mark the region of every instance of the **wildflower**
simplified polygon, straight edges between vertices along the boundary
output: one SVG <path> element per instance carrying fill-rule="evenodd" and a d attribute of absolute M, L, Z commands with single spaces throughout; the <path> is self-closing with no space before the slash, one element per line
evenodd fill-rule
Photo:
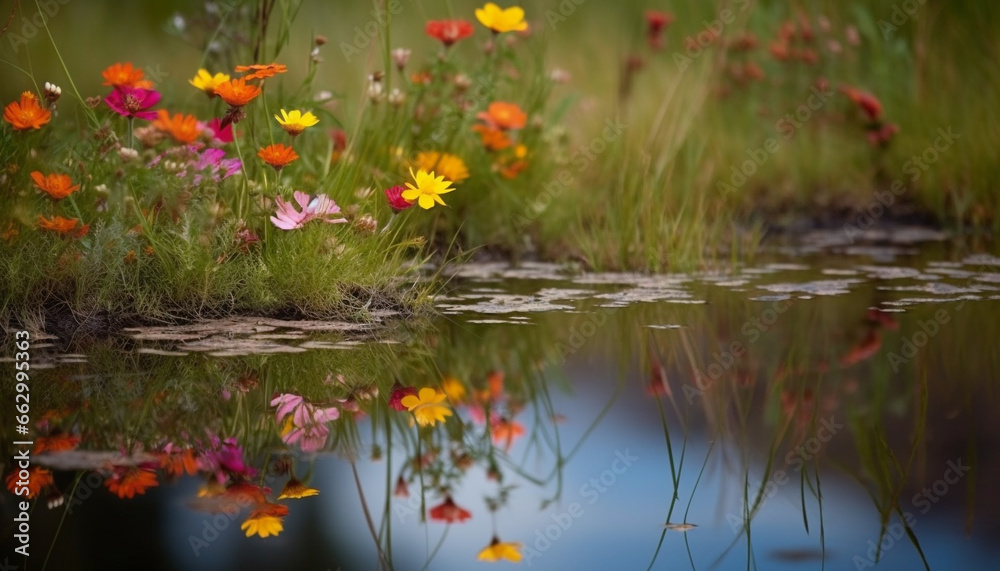
<path fill-rule="evenodd" d="M 309 127 L 316 125 L 320 120 L 310 112 L 303 113 L 298 110 L 292 110 L 290 113 L 281 108 L 281 116 L 274 115 L 275 118 L 286 132 L 292 136 L 296 136 Z"/>
<path fill-rule="evenodd" d="M 55 216 L 48 220 L 44 216 L 39 216 L 37 222 L 38 228 L 54 232 L 61 235 L 76 238 L 86 235 L 89 230 L 89 225 L 84 225 L 78 228 L 79 219 L 67 219 L 60 216 Z"/>
<path fill-rule="evenodd" d="M 273 399 L 269 405 L 277 407 L 276 416 L 276 422 L 280 424 L 285 421 L 281 433 L 282 440 L 287 444 L 296 444 L 306 453 L 316 452 L 324 445 L 329 434 L 329 429 L 325 424 L 339 418 L 339 410 L 335 407 L 322 408 L 306 401 L 303 397 L 292 394 L 281 394 Z"/>
<path fill-rule="evenodd" d="M 430 509 L 429 513 L 432 520 L 447 522 L 445 523 L 463 522 L 471 518 L 472 514 L 468 511 L 454 503 L 453 499 L 448 494 L 443 503 Z"/>
<path fill-rule="evenodd" d="M 397 88 L 393 88 L 387 97 L 388 103 L 394 107 L 400 107 L 406 100 L 406 94 L 402 91 Z"/>
<path fill-rule="evenodd" d="M 445 47 L 449 47 L 457 41 L 468 37 L 472 35 L 474 31 L 472 24 L 464 20 L 439 20 L 428 22 L 425 29 L 427 35 L 442 42 Z"/>
<path fill-rule="evenodd" d="M 243 457 L 243 452 L 235 438 L 228 438 L 222 441 L 213 436 L 210 447 L 202 450 L 200 461 L 202 470 L 208 472 L 214 472 L 217 479 L 222 480 L 228 477 L 250 478 L 256 475 L 256 470 L 245 463 Z"/>
<path fill-rule="evenodd" d="M 413 413 L 419 426 L 429 426 L 439 422 L 444 422 L 447 416 L 451 416 L 452 412 L 447 405 L 441 403 L 447 397 L 444 393 L 429 387 L 421 388 L 417 395 L 409 395 L 402 398 L 400 403 Z"/>
<path fill-rule="evenodd" d="M 505 132 L 498 128 L 487 125 L 479 124 L 474 124 L 471 129 L 480 134 L 481 141 L 484 147 L 491 151 L 500 151 L 510 147 L 512 143 Z"/>
<path fill-rule="evenodd" d="M 31 465 L 28 469 L 28 479 L 22 479 L 19 474 L 19 470 L 13 470 L 6 478 L 6 484 L 7 488 L 10 492 L 21 496 L 16 490 L 26 490 L 26 495 L 21 497 L 32 499 L 37 497 L 44 488 L 53 484 L 54 480 L 50 471 L 37 465 Z"/>
<path fill-rule="evenodd" d="M 215 118 L 207 124 L 207 129 L 211 131 L 212 136 L 212 140 L 223 144 L 233 142 L 234 137 L 232 124 L 228 124 L 224 126 L 221 125 L 221 119 Z"/>
<path fill-rule="evenodd" d="M 243 80 L 264 79 L 272 77 L 278 74 L 287 72 L 287 65 L 273 63 L 271 64 L 254 64 L 247 66 L 238 66 L 235 68 L 236 72 L 252 72 L 242 77 Z"/>
<path fill-rule="evenodd" d="M 131 62 L 125 62 L 125 64 L 119 63 L 112 64 L 101 73 L 105 80 L 102 85 L 106 86 L 151 89 L 153 86 L 152 82 L 144 79 L 144 74 L 143 70 L 134 68 Z"/>
<path fill-rule="evenodd" d="M 188 144 L 194 142 L 201 134 L 204 129 L 195 116 L 178 113 L 171 116 L 169 112 L 161 109 L 157 111 L 157 120 L 153 122 L 153 126 L 169 134 L 178 142 L 182 144 Z"/>
<path fill-rule="evenodd" d="M 272 144 L 259 150 L 258 155 L 263 161 L 277 170 L 279 170 L 299 158 L 297 154 L 292 147 L 281 144 Z"/>
<path fill-rule="evenodd" d="M 210 98 L 216 96 L 216 89 L 220 84 L 230 81 L 230 75 L 220 72 L 213 75 L 205 69 L 199 69 L 195 77 L 188 81 L 191 85 L 205 92 Z"/>
<path fill-rule="evenodd" d="M 521 561 L 523 556 L 520 550 L 523 544 L 519 542 L 501 542 L 498 537 L 494 536 L 489 546 L 482 549 L 478 555 L 478 560 L 490 562 L 496 562 L 505 559 L 512 562 L 517 563 Z"/>
<path fill-rule="evenodd" d="M 364 234 L 373 234 L 376 232 L 378 225 L 377 220 L 369 214 L 365 214 L 357 218 L 354 223 L 355 229 Z"/>
<path fill-rule="evenodd" d="M 899 127 L 893 123 L 887 123 L 875 128 L 870 129 L 868 132 L 868 138 L 873 147 L 884 147 L 888 146 L 892 139 L 899 131 Z"/>
<path fill-rule="evenodd" d="M 271 492 L 270 488 L 259 486 L 246 481 L 236 481 L 226 486 L 225 488 L 219 495 L 237 502 L 247 504 L 266 504 L 267 500 L 266 496 Z"/>
<path fill-rule="evenodd" d="M 293 477 L 287 483 L 279 495 L 277 499 L 300 499 L 306 497 L 314 496 L 320 494 L 317 489 L 308 487 L 302 484 L 300 481 Z"/>
<path fill-rule="evenodd" d="M 655 10 L 648 10 L 645 15 L 647 26 L 647 40 L 652 50 L 660 50 L 663 46 L 663 33 L 667 26 L 673 23 L 675 17 L 671 14 Z"/>
<path fill-rule="evenodd" d="M 123 162 L 128 162 L 137 159 L 139 155 L 137 150 L 133 148 L 127 147 L 122 147 L 118 149 L 118 153 Z"/>
<path fill-rule="evenodd" d="M 453 154 L 434 152 L 429 152 L 425 151 L 418 154 L 415 163 L 418 168 L 430 172 L 435 172 L 441 175 L 446 179 L 456 183 L 460 182 L 468 178 L 469 174 L 466 166 L 462 159 Z"/>
<path fill-rule="evenodd" d="M 394 489 L 393 495 L 399 497 L 405 498 L 409 497 L 409 493 L 407 484 L 401 474 L 397 480 Z"/>
<path fill-rule="evenodd" d="M 415 175 L 410 167 L 410 174 L 416 184 L 406 182 L 407 190 L 403 191 L 402 198 L 410 202 L 417 202 L 421 208 L 428 209 L 432 208 L 435 203 L 446 206 L 440 195 L 454 191 L 456 189 L 450 188 L 451 182 L 446 180 L 443 176 L 436 176 L 434 172 L 430 172 L 420 169 Z"/>
<path fill-rule="evenodd" d="M 111 476 L 105 482 L 105 484 L 111 492 L 116 494 L 120 498 L 126 498 L 131 499 L 136 495 L 140 495 L 144 494 L 147 488 L 158 486 L 157 476 L 154 471 L 134 466 L 116 467 Z"/>
<path fill-rule="evenodd" d="M 219 84 L 215 86 L 215 94 L 222 98 L 226 103 L 235 108 L 243 107 L 247 104 L 261 93 L 261 88 L 255 85 L 246 83 L 246 77 L 239 79 L 233 79 Z"/>
<path fill-rule="evenodd" d="M 43 91 L 45 98 L 50 104 L 54 104 L 61 96 L 61 87 L 58 86 L 49 82 L 45 82 L 43 89 Z"/>
<path fill-rule="evenodd" d="M 404 411 L 409 410 L 401 402 L 404 397 L 417 395 L 417 389 L 414 387 L 404 387 L 397 383 L 393 388 L 388 404 L 391 408 L 397 411 Z"/>
<path fill-rule="evenodd" d="M 160 459 L 160 467 L 164 469 L 167 474 L 173 477 L 179 477 L 185 474 L 193 476 L 198 473 L 199 466 L 194 449 L 189 448 L 177 450 L 171 445 L 167 445 Z"/>
<path fill-rule="evenodd" d="M 60 200 L 80 189 L 80 185 L 73 185 L 69 176 L 64 174 L 54 173 L 48 175 L 44 175 L 38 171 L 33 171 L 30 176 L 33 180 L 36 187 L 41 191 L 47 193 L 53 200 Z"/>
<path fill-rule="evenodd" d="M 339 206 L 325 194 L 320 194 L 311 199 L 309 195 L 300 191 L 294 191 L 293 198 L 302 210 L 296 210 L 293 204 L 279 196 L 275 198 L 276 212 L 270 219 L 274 225 L 283 230 L 291 230 L 303 227 L 307 223 L 315 219 L 328 223 L 346 223 L 347 219 L 342 217 L 338 218 L 332 217 L 341 213 Z"/>
<path fill-rule="evenodd" d="M 346 149 L 347 143 L 347 136 L 346 132 L 340 129 L 335 129 L 330 132 L 330 135 L 333 141 L 333 149 L 331 158 L 334 162 L 340 159 Z"/>
<path fill-rule="evenodd" d="M 520 129 L 525 126 L 527 117 L 518 105 L 506 102 L 494 102 L 489 105 L 487 111 L 477 114 L 477 118 L 481 119 L 488 125 L 495 128 L 507 130 L 512 129 Z"/>
<path fill-rule="evenodd" d="M 466 388 L 457 378 L 448 376 L 444 378 L 441 384 L 441 389 L 452 403 L 458 403 L 463 401 L 466 395 Z"/>
<path fill-rule="evenodd" d="M 882 110 L 882 106 L 879 100 L 872 94 L 849 86 L 845 86 L 840 89 L 850 100 L 860 108 L 870 121 L 877 122 L 881 119 Z"/>
<path fill-rule="evenodd" d="M 524 434 L 525 430 L 521 424 L 506 418 L 501 418 L 492 422 L 491 427 L 492 438 L 495 443 L 504 445 L 505 451 L 509 450 L 514 440 L 518 437 Z"/>
<path fill-rule="evenodd" d="M 22 94 L 19 101 L 11 102 L 4 109 L 3 118 L 16 130 L 39 129 L 51 120 L 51 111 L 44 109 L 40 106 L 37 98 L 33 93 L 25 91 Z"/>
<path fill-rule="evenodd" d="M 391 51 L 391 56 L 401 74 L 408 63 L 411 56 L 411 50 L 403 48 L 396 48 Z"/>
<path fill-rule="evenodd" d="M 528 24 L 524 18 L 524 10 L 518 6 L 514 6 L 506 9 L 502 9 L 494 3 L 488 2 L 481 9 L 476 9 L 475 14 L 477 19 L 481 24 L 490 29 L 495 33 L 501 33 L 511 31 L 523 31 L 528 28 Z"/>
<path fill-rule="evenodd" d="M 4 229 L 0 233 L 0 238 L 6 242 L 11 242 L 20 232 L 16 224 L 11 220 Z"/>
<path fill-rule="evenodd" d="M 81 440 L 80 436 L 58 431 L 48 436 L 39 436 L 35 438 L 35 444 L 32 453 L 37 455 L 47 452 L 61 452 L 75 449 L 79 444 Z"/>
<path fill-rule="evenodd" d="M 241 530 L 245 531 L 246 537 L 251 537 L 256 534 L 262 538 L 266 538 L 270 536 L 276 536 L 283 531 L 283 518 L 288 512 L 287 506 L 276 504 L 265 504 L 264 506 L 253 510 L 246 520 L 241 525 Z"/>
<path fill-rule="evenodd" d="M 160 101 L 161 96 L 158 92 L 149 89 L 120 86 L 114 89 L 104 100 L 107 105 L 120 115 L 125 117 L 152 120 L 156 118 L 156 113 L 148 109 Z"/>

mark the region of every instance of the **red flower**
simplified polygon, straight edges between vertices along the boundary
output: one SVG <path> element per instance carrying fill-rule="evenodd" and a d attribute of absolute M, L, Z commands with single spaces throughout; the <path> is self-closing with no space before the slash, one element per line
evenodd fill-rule
<path fill-rule="evenodd" d="M 427 35 L 440 41 L 447 47 L 459 40 L 466 38 L 472 35 L 474 31 L 474 27 L 470 22 L 463 20 L 437 20 L 428 22 L 425 29 Z"/>
<path fill-rule="evenodd" d="M 431 519 L 437 521 L 443 521 L 448 523 L 461 522 L 471 518 L 472 514 L 468 511 L 456 505 L 449 494 L 441 504 L 430 509 L 430 515 Z"/>
<path fill-rule="evenodd" d="M 663 33 L 667 27 L 675 20 L 672 14 L 654 10 L 648 10 L 645 15 L 647 26 L 647 39 L 652 50 L 660 50 L 663 46 Z"/>
<path fill-rule="evenodd" d="M 409 410 L 401 404 L 403 398 L 410 395 L 414 396 L 418 395 L 416 387 L 403 387 L 397 383 L 394 387 L 389 400 L 389 406 L 393 409 L 400 412 Z M 407 207 L 412 206 L 412 203 L 408 203 L 400 197 L 399 200 L 407 204 Z M 386 192 L 388 197 L 389 191 L 395 189 L 404 187 L 393 187 L 393 189 L 388 189 Z M 392 200 L 390 197 L 390 205 L 392 205 Z"/>
<path fill-rule="evenodd" d="M 397 213 L 409 208 L 415 204 L 406 200 L 402 197 L 402 193 L 407 190 L 405 187 L 397 185 L 385 190 L 386 197 L 389 204 L 393 211 Z M 412 392 L 406 394 L 416 394 L 416 390 L 412 388 L 406 388 Z M 393 398 L 395 398 L 398 391 L 394 390 L 393 394 Z M 403 395 L 398 398 L 401 398 L 406 395 Z M 390 400 L 390 405 L 393 403 Z"/>
<path fill-rule="evenodd" d="M 882 107 L 880 101 L 872 94 L 849 86 L 845 86 L 840 89 L 845 95 L 863 111 L 870 121 L 877 122 L 881 119 Z"/>

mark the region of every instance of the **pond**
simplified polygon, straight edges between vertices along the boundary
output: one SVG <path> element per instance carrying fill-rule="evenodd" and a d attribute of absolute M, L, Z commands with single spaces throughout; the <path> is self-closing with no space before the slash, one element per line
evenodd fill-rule
<path fill-rule="evenodd" d="M 835 233 L 817 233 L 786 246 L 773 246 L 752 264 L 724 272 L 666 275 L 582 272 L 549 263 L 480 263 L 451 268 L 434 317 L 413 319 L 372 311 L 364 324 L 245 318 L 130 330 L 105 341 L 76 343 L 33 337 L 30 346 L 30 445 L 16 445 L 14 416 L 4 413 L 4 457 L 32 449 L 29 558 L 9 557 L 20 569 L 87 569 L 464 569 L 489 567 L 479 559 L 512 558 L 541 569 L 989 569 L 1000 553 L 992 532 L 1000 521 L 996 421 L 1000 290 L 1000 260 L 977 246 L 905 227 L 858 245 Z M 6 554 L 14 553 L 21 498 L 6 492 L 3 507 Z M 17 472 L 5 467 L 8 489 L 17 489 Z M 14 383 L 3 383 L 4 398 L 13 407 Z"/>

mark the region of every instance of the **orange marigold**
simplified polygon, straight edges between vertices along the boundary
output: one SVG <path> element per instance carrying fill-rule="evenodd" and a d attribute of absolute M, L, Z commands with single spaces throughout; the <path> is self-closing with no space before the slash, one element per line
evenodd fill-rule
<path fill-rule="evenodd" d="M 158 486 L 157 476 L 154 471 L 133 466 L 116 468 L 112 474 L 105 482 L 105 484 L 111 492 L 116 494 L 120 498 L 127 498 L 131 499 L 136 495 L 140 495 L 144 494 L 147 488 Z"/>
<path fill-rule="evenodd" d="M 261 87 L 252 84 L 248 85 L 244 77 L 239 79 L 233 79 L 222 83 L 215 87 L 215 94 L 222 98 L 226 103 L 234 107 L 241 107 L 247 104 L 261 93 Z"/>
<path fill-rule="evenodd" d="M 178 142 L 182 144 L 188 144 L 193 142 L 202 134 L 203 128 L 199 123 L 195 116 L 178 113 L 171 116 L 169 112 L 161 109 L 157 111 L 158 118 L 153 122 L 153 126 L 169 134 Z"/>
<path fill-rule="evenodd" d="M 279 170 L 299 158 L 297 154 L 292 147 L 281 144 L 272 144 L 259 150 L 258 155 L 263 161 L 274 168 Z"/>
<path fill-rule="evenodd" d="M 64 174 L 55 173 L 44 175 L 39 171 L 32 171 L 31 176 L 37 189 L 47 194 L 54 200 L 60 200 L 80 189 L 80 185 L 73 185 L 69 176 Z"/>
<path fill-rule="evenodd" d="M 152 82 L 144 79 L 144 74 L 143 70 L 134 68 L 131 62 L 112 64 L 101 73 L 105 80 L 103 85 L 116 87 L 123 86 L 137 88 L 150 89 L 154 86 Z"/>
<path fill-rule="evenodd" d="M 486 112 L 480 113 L 476 116 L 491 126 L 501 129 L 520 129 L 525 127 L 527 116 L 517 104 L 505 102 L 493 102 L 489 106 Z"/>
<path fill-rule="evenodd" d="M 236 66 L 235 71 L 240 73 L 247 72 L 252 72 L 242 77 L 243 80 L 264 79 L 272 77 L 278 74 L 287 72 L 287 66 L 283 64 L 271 63 L 273 64 L 254 64 L 246 66 Z"/>
<path fill-rule="evenodd" d="M 53 479 L 52 474 L 48 470 L 37 465 L 33 465 L 28 468 L 28 479 L 21 479 L 19 475 L 20 471 L 16 469 L 9 474 L 6 479 L 6 485 L 8 490 L 16 495 L 30 499 L 37 497 L 43 488 L 53 484 Z M 22 496 L 16 492 L 20 489 L 27 489 L 27 496 Z"/>
<path fill-rule="evenodd" d="M 74 238 L 78 238 L 87 234 L 89 230 L 89 224 L 78 227 L 79 219 L 67 219 L 61 216 L 55 216 L 49 219 L 39 215 L 37 222 L 38 228 L 45 230 L 52 231 L 64 236 L 69 236 Z"/>
<path fill-rule="evenodd" d="M 11 102 L 5 107 L 3 115 L 4 120 L 11 124 L 15 130 L 39 129 L 51 120 L 51 112 L 41 107 L 36 96 L 32 93 L 27 91 L 22 93 L 19 101 Z"/>

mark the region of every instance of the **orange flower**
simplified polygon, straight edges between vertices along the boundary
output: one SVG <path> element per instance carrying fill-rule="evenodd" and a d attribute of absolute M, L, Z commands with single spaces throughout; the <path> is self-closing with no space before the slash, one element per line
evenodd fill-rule
<path fill-rule="evenodd" d="M 48 436 L 40 436 L 35 438 L 35 444 L 33 454 L 40 454 L 46 452 L 61 452 L 75 449 L 79 444 L 81 440 L 80 436 L 58 432 Z"/>
<path fill-rule="evenodd" d="M 499 151 L 510 147 L 512 143 L 503 130 L 486 125 L 480 124 L 476 124 L 471 128 L 480 134 L 482 143 L 488 150 L 495 151 Z"/>
<path fill-rule="evenodd" d="M 80 189 L 80 185 L 73 185 L 69 176 L 64 174 L 54 173 L 48 175 L 44 175 L 38 171 L 32 171 L 31 176 L 35 185 L 38 189 L 47 194 L 54 200 L 60 200 Z"/>
<path fill-rule="evenodd" d="M 48 220 L 42 216 L 38 216 L 37 224 L 40 229 L 52 231 L 64 236 L 69 236 L 74 238 L 78 238 L 87 234 L 89 230 L 89 225 L 84 225 L 78 228 L 79 219 L 69 219 L 59 216 L 55 216 Z"/>
<path fill-rule="evenodd" d="M 489 106 L 487 111 L 479 113 L 477 117 L 485 122 L 490 126 L 501 129 L 520 129 L 524 127 L 526 123 L 526 115 L 517 104 L 502 102 L 493 102 Z"/>
<path fill-rule="evenodd" d="M 124 86 L 136 88 L 150 89 L 154 86 L 152 82 L 144 79 L 144 74 L 143 70 L 134 68 L 131 62 L 117 63 L 110 66 L 101 73 L 105 80 L 103 85 L 119 87 Z"/>
<path fill-rule="evenodd" d="M 259 150 L 258 155 L 263 161 L 278 170 L 286 166 L 298 158 L 297 154 L 292 147 L 281 144 L 272 144 Z"/>
<path fill-rule="evenodd" d="M 157 476 L 154 471 L 133 466 L 115 468 L 114 472 L 105 482 L 105 484 L 111 492 L 116 494 L 120 498 L 127 498 L 131 499 L 136 495 L 140 495 L 144 494 L 147 488 L 158 486 Z"/>
<path fill-rule="evenodd" d="M 514 421 L 505 418 L 501 418 L 492 424 L 492 438 L 494 442 L 498 444 L 503 443 L 505 451 L 509 450 L 514 440 L 525 433 L 523 425 Z"/>
<path fill-rule="evenodd" d="M 193 449 L 188 448 L 179 451 L 169 452 L 164 452 L 161 458 L 160 465 L 168 475 L 175 477 L 183 476 L 183 474 L 194 475 L 198 473 L 198 463 Z"/>
<path fill-rule="evenodd" d="M 238 79 L 232 79 L 215 87 L 215 94 L 222 98 L 226 103 L 234 107 L 241 107 L 247 104 L 261 93 L 261 87 L 254 85 L 247 85 L 245 77 Z"/>
<path fill-rule="evenodd" d="M 12 102 L 5 107 L 3 116 L 4 120 L 11 124 L 15 130 L 39 129 L 50 121 L 51 117 L 51 111 L 42 108 L 39 104 L 37 97 L 32 93 L 27 91 L 22 93 L 20 101 Z"/>
<path fill-rule="evenodd" d="M 202 133 L 202 127 L 195 116 L 178 113 L 171 117 L 168 111 L 162 109 L 157 111 L 158 118 L 153 122 L 153 126 L 169 134 L 178 142 L 182 144 L 186 144 L 194 142 Z"/>
<path fill-rule="evenodd" d="M 0 238 L 6 242 L 10 242 L 19 234 L 19 230 L 16 224 L 12 221 L 7 224 L 6 228 L 2 231 L 0 231 Z"/>
<path fill-rule="evenodd" d="M 235 69 L 236 72 L 253 72 L 244 76 L 242 80 L 264 79 L 272 77 L 278 74 L 287 72 L 287 67 L 283 64 L 271 63 L 273 64 L 254 64 L 247 66 L 237 66 Z"/>
<path fill-rule="evenodd" d="M 246 481 L 240 481 L 229 484 L 223 493 L 224 496 L 238 502 L 258 504 L 265 504 L 267 501 L 266 495 L 271 492 L 270 488 L 258 486 Z"/>
<path fill-rule="evenodd" d="M 6 484 L 7 488 L 10 492 L 20 496 L 16 490 L 23 488 L 27 489 L 27 498 L 30 499 L 37 497 L 42 489 L 53 484 L 53 478 L 50 471 L 37 465 L 33 465 L 28 468 L 28 479 L 22 479 L 18 476 L 20 471 L 16 469 L 9 474 L 6 479 Z"/>
<path fill-rule="evenodd" d="M 453 500 L 449 494 L 445 499 L 443 503 L 430 509 L 430 518 L 435 521 L 441 521 L 449 523 L 459 522 L 463 522 L 472 517 L 472 513 L 457 505 Z"/>

